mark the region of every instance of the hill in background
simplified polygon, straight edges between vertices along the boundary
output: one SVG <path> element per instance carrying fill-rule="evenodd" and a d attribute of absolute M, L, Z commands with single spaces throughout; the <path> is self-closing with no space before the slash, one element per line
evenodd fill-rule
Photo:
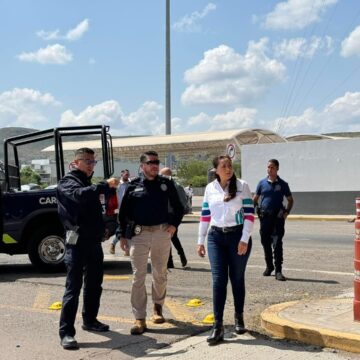
<path fill-rule="evenodd" d="M 324 135 L 340 137 L 345 137 L 351 138 L 360 137 L 360 132 L 339 132 L 337 133 L 328 133 L 324 134 Z"/>
<path fill-rule="evenodd" d="M 25 134 L 33 132 L 38 131 L 37 129 L 26 128 L 22 127 L 7 127 L 3 128 L 0 128 L 0 160 L 4 161 L 4 140 L 8 138 Z M 29 161 L 33 159 L 33 155 L 38 154 L 43 147 L 41 143 L 36 144 L 26 145 L 24 147 L 25 152 L 24 155 L 22 150 L 19 154 L 19 158 L 23 161 Z M 51 145 L 51 143 L 48 144 Z"/>

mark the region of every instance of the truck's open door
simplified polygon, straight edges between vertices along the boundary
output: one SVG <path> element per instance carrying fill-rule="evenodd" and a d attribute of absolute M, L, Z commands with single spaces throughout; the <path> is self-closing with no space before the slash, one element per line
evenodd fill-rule
<path fill-rule="evenodd" d="M 114 168 L 112 146 L 112 139 L 109 133 L 109 127 L 102 125 L 94 125 L 92 126 L 62 127 L 30 133 L 13 137 L 5 140 L 4 145 L 4 167 L 5 172 L 4 191 L 20 190 L 21 186 L 20 176 L 19 147 L 28 144 L 42 141 L 50 139 L 54 140 L 53 150 L 55 154 L 56 174 L 57 181 L 63 177 L 67 171 L 68 167 L 64 160 L 63 141 L 66 138 L 75 137 L 79 140 L 86 135 L 89 140 L 89 136 L 101 141 L 101 155 L 103 166 L 103 170 L 104 178 L 108 178 L 114 173 Z"/>

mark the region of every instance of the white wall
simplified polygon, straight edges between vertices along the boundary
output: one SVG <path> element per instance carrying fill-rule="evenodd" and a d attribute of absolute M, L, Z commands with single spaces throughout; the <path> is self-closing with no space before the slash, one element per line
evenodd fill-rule
<path fill-rule="evenodd" d="M 241 148 L 241 156 L 242 178 L 248 182 L 252 191 L 254 191 L 260 179 L 266 177 L 267 161 L 272 158 L 278 159 L 280 163 L 279 176 L 289 183 L 292 192 L 360 191 L 360 138 L 352 138 L 354 139 L 334 140 L 323 140 L 266 144 L 244 145 Z"/>

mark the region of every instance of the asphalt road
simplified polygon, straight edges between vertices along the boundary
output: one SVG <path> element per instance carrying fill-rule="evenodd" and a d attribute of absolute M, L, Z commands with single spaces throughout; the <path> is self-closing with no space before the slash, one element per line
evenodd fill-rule
<path fill-rule="evenodd" d="M 110 255 L 108 251 L 109 243 L 104 243 L 105 261 L 105 272 L 100 319 L 109 323 L 113 331 L 102 334 L 93 334 L 81 330 L 81 315 L 77 321 L 77 338 L 81 346 L 79 351 L 66 353 L 66 359 L 115 358 L 128 359 L 145 355 L 153 350 L 208 329 L 202 322 L 205 317 L 212 312 L 211 295 L 211 276 L 208 260 L 199 258 L 196 253 L 197 223 L 182 223 L 179 234 L 188 258 L 188 267 L 183 270 L 175 250 L 173 254 L 176 268 L 171 270 L 168 277 L 168 294 L 165 309 L 165 314 L 169 321 L 165 326 L 154 326 L 148 322 L 151 331 L 140 337 L 128 336 L 132 320 L 129 298 L 131 279 L 131 270 L 129 259 L 123 256 L 118 246 L 116 255 Z M 352 291 L 353 263 L 354 224 L 346 222 L 324 222 L 288 221 L 286 225 L 286 233 L 284 241 L 284 274 L 289 279 L 285 282 L 276 281 L 274 276 L 267 278 L 263 277 L 264 263 L 257 224 L 254 231 L 252 252 L 247 269 L 246 280 L 247 293 L 245 311 L 246 326 L 257 336 L 262 336 L 263 332 L 260 326 L 260 312 L 271 304 L 294 300 L 337 296 Z M 41 274 L 34 269 L 25 256 L 11 256 L 0 254 L 0 347 L 2 351 L 0 358 L 17 359 L 64 359 L 64 352 L 59 345 L 58 334 L 59 310 L 49 310 L 49 306 L 62 298 L 65 279 L 64 274 Z M 225 324 L 231 327 L 233 314 L 231 289 L 229 289 L 225 315 Z M 202 305 L 198 307 L 189 307 L 185 305 L 193 298 L 201 299 Z M 147 285 L 150 293 L 151 281 L 148 275 Z M 149 315 L 152 308 L 149 304 Z"/>

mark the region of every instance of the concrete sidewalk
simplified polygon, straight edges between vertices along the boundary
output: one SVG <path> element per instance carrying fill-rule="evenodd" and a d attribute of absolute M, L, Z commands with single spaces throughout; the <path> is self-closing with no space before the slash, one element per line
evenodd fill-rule
<path fill-rule="evenodd" d="M 280 338 L 284 338 L 298 341 L 309 344 L 338 349 L 350 352 L 360 353 L 360 322 L 353 321 L 353 296 L 314 300 L 291 302 L 274 305 L 263 311 L 261 315 L 261 323 L 263 328 L 273 336 Z"/>
<path fill-rule="evenodd" d="M 344 221 L 353 222 L 356 216 L 354 215 L 299 215 L 293 214 L 295 215 L 289 215 L 287 219 L 290 220 L 294 220 L 315 221 Z M 200 211 L 195 211 L 191 214 L 188 214 L 184 216 L 183 221 L 199 221 L 200 219 Z"/>
<path fill-rule="evenodd" d="M 264 359 L 269 360 L 307 360 L 311 359 L 322 360 L 343 360 L 347 359 L 329 349 L 324 349 L 313 347 L 305 347 L 300 344 L 289 344 L 283 341 L 273 340 L 258 336 L 254 336 L 248 333 L 243 335 L 236 335 L 230 332 L 226 332 L 224 341 L 214 346 L 209 346 L 206 341 L 208 333 L 193 337 L 190 337 L 180 342 L 175 343 L 168 347 L 154 351 L 145 356 L 137 359 L 142 360 L 146 359 L 157 360 L 162 360 L 167 357 L 173 360 L 209 360 L 213 359 L 224 360 L 260 360 Z"/>
<path fill-rule="evenodd" d="M 173 344 L 165 348 L 153 351 L 140 359 L 146 359 L 159 360 L 170 355 L 172 359 L 190 360 L 213 359 L 264 359 L 271 360 L 290 359 L 303 360 L 311 358 L 321 359 L 348 359 L 347 354 L 340 354 L 331 349 L 337 349 L 349 352 L 360 353 L 360 323 L 353 322 L 352 303 L 352 298 L 347 296 L 337 298 L 292 302 L 275 305 L 265 310 L 261 315 L 262 325 L 272 338 L 249 332 L 243 335 L 237 335 L 233 333 L 231 328 L 227 326 L 224 341 L 215 346 L 209 346 L 206 341 L 208 333 L 203 333 Z M 282 341 L 279 339 L 287 339 L 315 346 L 305 346 L 298 343 L 291 343 Z"/>

